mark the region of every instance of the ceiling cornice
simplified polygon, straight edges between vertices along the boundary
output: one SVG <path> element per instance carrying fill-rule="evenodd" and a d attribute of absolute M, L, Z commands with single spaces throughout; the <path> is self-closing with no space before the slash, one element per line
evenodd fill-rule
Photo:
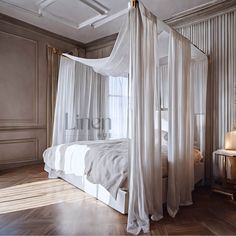
<path fill-rule="evenodd" d="M 189 10 L 177 14 L 169 19 L 165 20 L 164 22 L 171 26 L 176 28 L 184 26 L 195 23 L 201 22 L 203 21 L 222 14 L 236 10 L 236 0 L 215 0 L 211 2 Z"/>
<path fill-rule="evenodd" d="M 73 44 L 81 48 L 85 49 L 86 45 L 78 41 L 62 36 L 44 29 L 38 27 L 20 20 L 17 19 L 4 14 L 0 13 L 0 21 L 4 21 L 9 23 L 12 24 L 22 27 L 26 28 L 33 31 L 56 39 L 61 40 L 65 42 Z"/>

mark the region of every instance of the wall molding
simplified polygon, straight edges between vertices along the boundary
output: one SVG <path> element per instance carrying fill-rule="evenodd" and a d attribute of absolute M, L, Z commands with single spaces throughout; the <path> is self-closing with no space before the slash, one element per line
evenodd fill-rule
<path fill-rule="evenodd" d="M 39 142 L 38 138 L 21 138 L 19 139 L 8 139 L 0 140 L 0 146 L 3 145 L 20 144 L 27 144 L 31 143 L 35 145 L 34 155 L 29 157 L 25 157 L 25 159 L 24 160 L 20 160 L 4 161 L 1 160 L 0 162 L 1 166 L 3 164 L 15 164 L 25 162 L 31 161 L 35 161 L 39 159 Z"/>
<path fill-rule="evenodd" d="M 45 126 L 0 126 L 0 132 L 7 131 L 12 131 L 16 132 L 14 131 L 34 130 L 45 130 L 48 128 Z"/>
<path fill-rule="evenodd" d="M 37 40 L 30 39 L 26 37 L 20 35 L 7 32 L 1 30 L 0 33 L 7 35 L 10 37 L 18 38 L 22 40 L 26 41 L 33 45 L 34 45 L 34 51 L 35 57 L 34 55 L 35 65 L 35 75 L 33 79 L 34 79 L 34 93 L 32 98 L 31 98 L 33 102 L 32 103 L 32 118 L 26 119 L 15 118 L 13 119 L 0 119 L 0 124 L 3 123 L 7 127 L 9 123 L 11 127 L 12 122 L 16 123 L 36 124 L 38 124 L 39 120 L 39 69 L 38 52 L 38 48 L 39 48 Z"/>
<path fill-rule="evenodd" d="M 236 10 L 236 1 L 234 0 L 217 0 L 211 2 L 207 4 L 202 5 L 199 7 L 193 8 L 191 9 L 178 14 L 168 19 L 164 20 L 164 22 L 173 27 L 177 28 L 189 25 L 191 24 L 195 24 L 203 21 L 208 20 L 217 16 L 225 14 L 232 11 Z"/>
<path fill-rule="evenodd" d="M 23 64 L 25 65 L 24 72 L 21 76 L 24 87 L 20 81 L 16 83 L 20 85 L 21 90 L 22 89 L 27 87 L 22 93 L 22 99 L 20 99 L 19 106 L 27 106 L 27 110 L 19 108 L 19 112 L 5 110 L 7 112 L 0 117 L 7 120 L 9 121 L 5 123 L 0 121 L 0 169 L 6 169 L 38 163 L 42 163 L 42 155 L 47 146 L 46 144 L 47 140 L 46 113 L 46 101 L 47 97 L 46 93 L 47 83 L 47 45 L 50 45 L 63 51 L 69 51 L 75 48 L 78 48 L 80 54 L 85 52 L 85 45 L 75 40 L 72 40 L 37 27 L 17 19 L 0 13 L 0 30 L 2 34 L 1 38 L 10 47 L 11 42 L 8 39 L 12 39 L 14 43 L 14 48 L 11 53 L 14 57 L 14 51 L 20 49 L 22 54 L 25 50 L 29 50 L 29 52 L 25 58 Z M 9 61 L 6 65 L 9 65 L 9 68 L 18 68 L 20 60 L 18 58 L 13 61 Z M 14 104 L 14 101 L 18 101 L 18 93 L 13 92 L 11 96 L 12 96 L 11 104 Z M 34 112 L 31 107 L 36 103 L 38 104 L 37 119 L 35 119 L 36 109 Z M 40 90 L 37 98 L 39 102 L 31 100 L 36 96 L 36 90 Z M 8 99 L 11 94 L 6 93 L 2 98 L 4 103 L 4 98 Z M 3 68 L 5 72 L 1 75 L 3 76 L 8 77 L 8 70 Z M 38 83 L 33 82 L 37 73 L 38 79 Z M 18 119 L 27 119 L 27 121 L 21 123 Z M 13 71 L 12 74 L 12 79 L 17 76 Z M 10 34 L 10 36 L 5 36 L 5 33 Z M 34 122 L 29 122 L 29 119 L 34 120 Z M 35 63 L 38 63 L 36 71 Z M 8 85 L 10 81 L 6 81 L 6 85 Z M 14 144 L 12 140 L 18 140 Z M 4 86 L 1 91 L 5 92 Z M 24 46 L 21 51 L 21 45 Z M 26 71 L 30 68 L 30 72 Z M 29 93 L 26 89 L 30 89 Z M 23 114 L 24 110 L 27 114 Z M 12 119 L 12 123 L 8 120 Z M 30 142 L 30 140 L 38 140 L 34 141 Z M 13 114 L 20 114 L 16 116 Z M 4 58 L 1 59 L 5 62 Z M 27 142 L 24 142 L 25 138 Z"/>

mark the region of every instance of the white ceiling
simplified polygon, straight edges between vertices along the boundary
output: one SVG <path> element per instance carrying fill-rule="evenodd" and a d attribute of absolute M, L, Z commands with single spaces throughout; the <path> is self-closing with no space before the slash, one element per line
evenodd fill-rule
<path fill-rule="evenodd" d="M 81 42 L 86 43 L 118 32 L 120 28 L 125 11 L 126 12 L 129 0 L 0 0 L 0 12 L 10 16 L 58 34 Z M 178 13 L 206 4 L 219 1 L 217 0 L 142 0 L 145 6 L 161 19 L 164 20 L 169 18 Z"/>

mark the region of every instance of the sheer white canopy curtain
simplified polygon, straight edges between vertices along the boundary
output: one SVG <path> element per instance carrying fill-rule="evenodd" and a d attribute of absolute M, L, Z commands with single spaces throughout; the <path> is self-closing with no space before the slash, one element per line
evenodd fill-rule
<path fill-rule="evenodd" d="M 191 64 L 191 79 L 193 83 L 193 94 L 194 102 L 193 100 L 194 106 L 193 105 L 194 110 L 194 147 L 200 150 L 203 156 L 205 156 L 205 143 L 206 121 L 206 104 L 207 86 L 208 64 L 208 59 L 205 55 L 204 57 L 196 58 L 192 59 Z"/>
<path fill-rule="evenodd" d="M 171 30 L 170 36 L 168 61 L 169 71 L 169 90 L 168 119 L 169 126 L 168 139 L 168 188 L 167 205 L 168 213 L 173 217 L 177 214 L 180 205 L 188 205 L 192 204 L 192 191 L 194 187 L 194 170 L 193 147 L 194 149 L 193 140 L 194 136 L 193 117 L 193 85 L 190 74 L 191 52 L 191 42 L 176 32 Z"/>
<path fill-rule="evenodd" d="M 106 101 L 102 102 L 101 99 L 106 99 L 105 92 L 106 94 L 105 78 L 94 72 L 92 68 L 72 60 L 65 57 L 61 57 L 59 75 L 57 99 L 56 103 L 52 145 L 57 145 L 82 140 L 95 140 L 100 139 L 104 134 L 106 126 L 101 126 L 100 118 L 106 119 L 106 108 L 101 106 L 106 104 Z"/>
<path fill-rule="evenodd" d="M 157 84 L 157 66 L 158 62 L 157 51 L 157 18 L 150 12 L 145 9 L 140 3 L 138 8 L 132 8 L 129 12 L 130 34 L 130 69 L 131 91 L 132 96 L 131 105 L 131 134 L 130 157 L 129 197 L 129 210 L 127 231 L 133 234 L 138 234 L 142 229 L 145 234 L 150 231 L 149 215 L 152 215 L 152 220 L 159 220 L 163 217 L 162 202 L 162 166 L 160 146 L 160 133 L 161 133 L 160 126 L 156 128 L 159 132 L 155 132 L 155 120 L 159 120 L 156 124 L 160 124 L 160 112 L 156 112 L 157 108 L 160 103 L 160 90 Z"/>

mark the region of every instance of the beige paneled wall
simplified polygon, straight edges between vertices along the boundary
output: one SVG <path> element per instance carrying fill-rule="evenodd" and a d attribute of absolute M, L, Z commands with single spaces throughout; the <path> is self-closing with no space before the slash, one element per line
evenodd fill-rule
<path fill-rule="evenodd" d="M 114 46 L 114 45 L 117 35 L 115 34 L 95 41 L 86 45 L 86 57 L 89 58 L 95 59 L 96 58 L 101 58 L 109 56 Z"/>
<path fill-rule="evenodd" d="M 47 139 L 47 118 L 47 82 L 48 78 L 47 67 L 47 45 L 58 48 L 62 51 L 68 51 L 79 46 L 74 42 L 67 41 L 44 31 L 39 30 L 8 17 L 0 14 L 0 169 L 21 165 L 38 162 L 42 160 L 42 154 L 46 147 Z M 81 54 L 84 55 L 84 50 L 80 49 Z"/>
<path fill-rule="evenodd" d="M 224 137 L 225 133 L 233 129 L 233 126 L 236 121 L 236 41 L 236 11 L 229 12 L 219 15 L 194 24 L 189 23 L 185 26 L 178 27 L 177 30 L 189 39 L 209 56 L 209 71 L 207 99 L 207 136 L 206 145 L 207 149 L 206 166 L 207 177 L 210 178 L 211 160 L 211 155 L 213 150 L 224 147 Z"/>
<path fill-rule="evenodd" d="M 101 48 L 97 48 L 89 51 L 87 51 L 86 56 L 87 58 L 94 59 L 101 58 L 109 56 L 112 50 L 113 46 L 107 45 L 109 46 L 105 46 Z"/>

